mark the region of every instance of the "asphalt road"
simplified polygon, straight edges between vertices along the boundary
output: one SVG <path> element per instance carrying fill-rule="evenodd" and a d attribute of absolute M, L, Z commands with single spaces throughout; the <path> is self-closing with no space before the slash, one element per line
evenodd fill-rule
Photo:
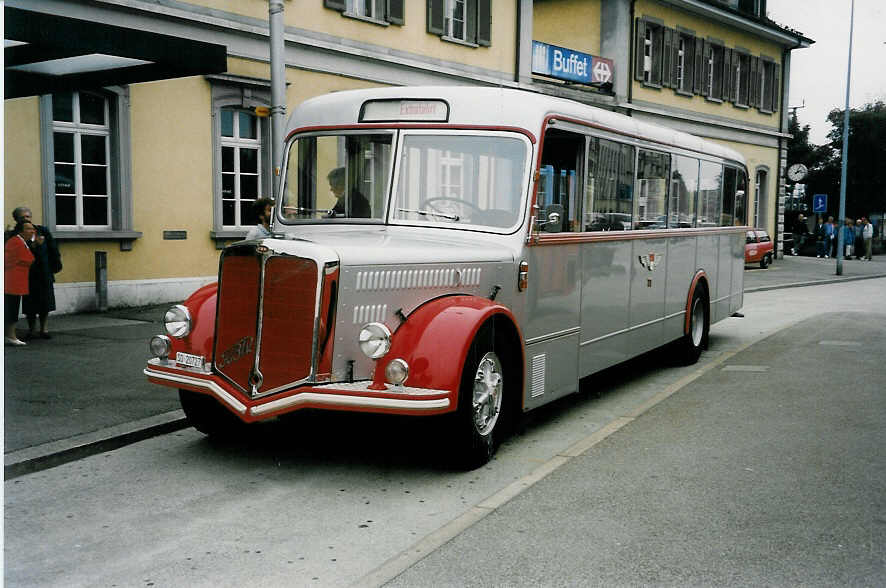
<path fill-rule="evenodd" d="M 241 443 L 217 446 L 189 428 L 5 482 L 5 583 L 10 586 L 109 586 L 456 585 L 884 585 L 883 539 L 883 399 L 886 278 L 860 281 L 746 294 L 744 319 L 729 318 L 712 329 L 711 348 L 694 367 L 674 367 L 654 357 L 642 358 L 613 375 L 592 382 L 591 389 L 536 412 L 522 433 L 505 442 L 493 463 L 474 472 L 454 472 L 433 464 L 434 434 L 412 421 L 309 414 L 259 431 Z M 859 333 L 870 339 L 867 347 L 853 345 Z"/>
<path fill-rule="evenodd" d="M 391 586 L 627 586 L 882 586 L 886 581 L 886 463 L 884 459 L 886 403 L 886 316 L 843 311 L 816 316 L 780 332 L 734 356 L 505 505 L 397 577 Z"/>

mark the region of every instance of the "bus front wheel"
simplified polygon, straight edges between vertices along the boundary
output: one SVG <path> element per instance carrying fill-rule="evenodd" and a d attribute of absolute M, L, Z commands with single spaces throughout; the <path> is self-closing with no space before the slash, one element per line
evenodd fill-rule
<path fill-rule="evenodd" d="M 497 433 L 502 429 L 506 373 L 495 347 L 492 331 L 487 327 L 480 331 L 472 344 L 465 361 L 459 393 L 459 404 L 455 417 L 454 429 L 456 450 L 456 465 L 461 468 L 472 469 L 482 466 L 491 459 L 496 449 Z"/>
<path fill-rule="evenodd" d="M 189 423 L 200 432 L 212 438 L 219 439 L 226 439 L 234 437 L 237 431 L 241 430 L 244 426 L 240 420 L 216 401 L 213 397 L 208 395 L 180 389 L 179 394 L 181 406 Z"/>

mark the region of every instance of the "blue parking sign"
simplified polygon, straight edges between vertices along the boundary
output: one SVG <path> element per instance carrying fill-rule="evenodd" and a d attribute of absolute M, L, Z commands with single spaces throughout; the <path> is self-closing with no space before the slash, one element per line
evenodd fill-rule
<path fill-rule="evenodd" d="M 822 212 L 822 213 L 827 211 L 827 194 L 815 194 L 813 197 L 813 212 L 816 213 Z"/>

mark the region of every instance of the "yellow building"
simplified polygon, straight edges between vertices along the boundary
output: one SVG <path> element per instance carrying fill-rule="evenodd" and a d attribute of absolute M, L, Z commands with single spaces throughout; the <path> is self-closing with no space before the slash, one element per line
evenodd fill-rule
<path fill-rule="evenodd" d="M 271 124 L 254 109 L 271 105 L 268 0 L 98 0 L 86 4 L 72 0 L 6 0 L 4 212 L 9 224 L 13 207 L 26 206 L 60 241 L 64 268 L 56 277 L 58 313 L 96 308 L 96 252 L 105 252 L 110 306 L 181 300 L 198 286 L 216 278 L 219 248 L 244 236 L 254 223 L 250 205 L 258 196 L 272 196 Z M 721 141 L 742 152 L 757 186 L 749 210 L 754 223 L 780 235 L 787 87 L 791 51 L 812 41 L 765 18 L 765 0 L 299 0 L 284 0 L 286 102 L 289 108 L 312 96 L 347 89 L 381 85 L 457 84 L 509 86 L 571 98 Z"/>

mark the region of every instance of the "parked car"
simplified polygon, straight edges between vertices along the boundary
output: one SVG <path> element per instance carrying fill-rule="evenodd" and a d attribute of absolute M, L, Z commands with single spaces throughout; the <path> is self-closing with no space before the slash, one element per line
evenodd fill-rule
<path fill-rule="evenodd" d="M 745 257 L 745 264 L 747 265 L 759 262 L 761 268 L 765 269 L 772 263 L 773 257 L 773 244 L 771 238 L 765 230 L 757 228 L 758 229 L 748 230 L 746 234 Z"/>

